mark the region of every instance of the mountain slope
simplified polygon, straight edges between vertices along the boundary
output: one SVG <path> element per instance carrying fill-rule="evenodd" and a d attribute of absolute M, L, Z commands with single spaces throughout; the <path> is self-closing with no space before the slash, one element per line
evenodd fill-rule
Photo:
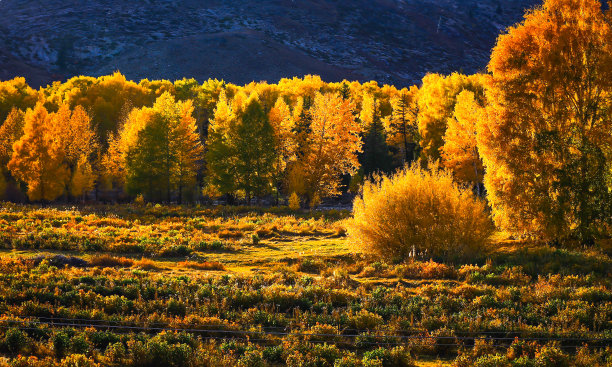
<path fill-rule="evenodd" d="M 382 82 L 406 85 L 416 82 L 427 72 L 447 73 L 458 70 L 469 73 L 484 69 L 497 35 L 506 27 L 520 20 L 525 9 L 536 4 L 536 0 L 368 0 L 341 1 L 337 0 L 261 0 L 257 1 L 141 0 L 125 2 L 118 0 L 1 0 L 0 5 L 0 44 L 4 43 L 3 51 L 26 64 L 68 77 L 77 74 L 101 75 L 119 69 L 130 78 L 169 78 L 194 77 L 200 80 L 215 77 L 238 83 L 263 80 L 274 82 L 281 77 L 316 73 L 331 81 L 344 78 L 366 80 L 375 79 Z"/>

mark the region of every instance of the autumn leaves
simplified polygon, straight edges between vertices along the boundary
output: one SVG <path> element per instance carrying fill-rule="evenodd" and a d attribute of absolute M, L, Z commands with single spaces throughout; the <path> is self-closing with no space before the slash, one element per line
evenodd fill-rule
<path fill-rule="evenodd" d="M 204 149 L 197 130 L 196 121 L 192 115 L 194 109 L 191 101 L 176 101 L 173 96 L 166 92 L 156 100 L 152 107 L 144 107 L 132 110 L 118 134 L 111 137 L 108 151 L 103 160 L 107 175 L 112 180 L 114 185 L 125 189 L 132 195 L 145 195 L 148 200 L 163 201 L 170 201 L 176 196 L 178 203 L 182 201 L 186 191 L 193 190 L 197 183 L 196 176 L 201 165 Z"/>
<path fill-rule="evenodd" d="M 401 89 L 372 82 L 325 83 L 317 76 L 283 79 L 276 84 L 262 82 L 239 86 L 211 79 L 201 84 L 192 79 L 131 82 L 119 73 L 98 78 L 76 77 L 34 92 L 21 77 L 0 84 L 0 120 L 6 119 L 0 130 L 0 190 L 21 181 L 31 200 L 53 200 L 63 195 L 77 197 L 93 188 L 111 188 L 154 201 L 183 201 L 224 194 L 249 199 L 270 195 L 299 198 L 303 204 L 315 205 L 323 198 L 341 193 L 342 176 L 356 192 L 364 178 L 375 172 L 389 172 L 419 158 L 422 167 L 432 161 L 449 170 L 455 180 L 477 189 L 479 195 L 487 198 L 496 226 L 518 236 L 536 236 L 547 239 L 579 238 L 585 242 L 610 231 L 612 206 L 612 55 L 610 17 L 602 12 L 599 0 L 549 0 L 499 38 L 486 74 L 426 74 L 420 86 Z"/>
<path fill-rule="evenodd" d="M 7 166 L 13 176 L 26 184 L 28 197 L 32 200 L 54 200 L 65 192 L 70 192 L 73 196 L 77 197 L 92 189 L 94 184 L 94 176 L 90 161 L 92 157 L 98 150 L 97 140 L 91 126 L 90 118 L 81 106 L 77 106 L 72 112 L 67 105 L 62 105 L 56 113 L 49 113 L 42 103 L 38 103 L 34 108 L 28 110 L 23 118 L 23 136 L 13 144 L 11 158 Z M 9 115 L 8 125 L 9 129 L 13 130 L 18 128 L 20 118 L 18 112 L 14 112 Z"/>
<path fill-rule="evenodd" d="M 485 184 L 496 224 L 518 235 L 531 235 L 550 240 L 574 238 L 587 242 L 610 232 L 612 221 L 611 169 L 612 159 L 612 34 L 610 13 L 604 14 L 599 0 L 547 0 L 542 7 L 527 14 L 524 21 L 499 38 L 490 61 L 491 84 L 488 88 L 486 118 L 479 140 L 479 150 L 486 169 Z"/>
<path fill-rule="evenodd" d="M 254 195 L 261 196 L 279 189 L 287 182 L 289 191 L 304 196 L 311 202 L 339 193 L 340 174 L 354 174 L 359 166 L 357 154 L 361 146 L 360 134 L 361 130 L 354 117 L 352 103 L 339 95 L 315 93 L 313 102 L 309 96 L 301 96 L 292 110 L 282 97 L 278 98 L 267 116 L 256 93 L 250 95 L 238 94 L 229 103 L 224 92 L 220 99 L 209 127 L 207 162 L 210 178 L 209 183 L 222 193 L 233 193 L 239 190 L 244 192 L 248 201 Z"/>

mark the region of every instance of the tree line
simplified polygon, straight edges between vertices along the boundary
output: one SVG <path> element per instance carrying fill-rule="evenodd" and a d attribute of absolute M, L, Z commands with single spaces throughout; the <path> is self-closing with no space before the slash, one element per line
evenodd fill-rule
<path fill-rule="evenodd" d="M 316 76 L 280 80 L 277 84 L 255 82 L 242 86 L 211 79 L 201 84 L 192 79 L 131 82 L 119 73 L 97 78 L 80 76 L 33 91 L 22 77 L 0 83 L 0 136 L 1 190 L 8 199 L 26 191 L 29 200 L 70 200 L 91 192 L 110 191 L 133 198 L 139 195 L 150 201 L 189 201 L 206 196 L 252 199 L 267 196 L 299 196 L 306 205 L 315 205 L 322 199 L 350 189 L 357 190 L 363 180 L 375 173 L 388 173 L 412 161 L 448 169 L 456 181 L 470 186 L 489 203 L 496 226 L 519 235 L 534 235 L 549 239 L 572 237 L 588 240 L 609 232 L 611 217 L 612 76 L 611 13 L 599 0 L 550 0 L 527 12 L 523 21 L 500 34 L 486 72 L 476 74 L 426 75 L 420 85 L 402 89 L 373 82 L 326 83 Z"/>

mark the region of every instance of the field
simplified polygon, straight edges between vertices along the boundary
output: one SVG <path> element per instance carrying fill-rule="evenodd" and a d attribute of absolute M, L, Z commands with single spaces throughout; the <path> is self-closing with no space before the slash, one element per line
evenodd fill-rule
<path fill-rule="evenodd" d="M 0 351 L 10 365 L 76 365 L 191 366 L 223 365 L 264 366 L 409 366 L 413 365 L 506 366 L 606 365 L 611 362 L 612 326 L 612 257 L 601 247 L 569 250 L 499 239 L 490 253 L 471 264 L 438 263 L 424 258 L 401 263 L 386 263 L 357 253 L 346 236 L 344 222 L 351 213 L 337 210 L 293 212 L 286 208 L 142 206 L 132 205 L 74 207 L 41 207 L 4 204 L 0 212 L 1 273 L 0 278 Z"/>

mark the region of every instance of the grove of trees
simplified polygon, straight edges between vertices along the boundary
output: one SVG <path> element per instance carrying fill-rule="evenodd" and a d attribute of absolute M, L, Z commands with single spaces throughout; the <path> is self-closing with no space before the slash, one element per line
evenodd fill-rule
<path fill-rule="evenodd" d="M 610 233 L 612 202 L 612 12 L 603 10 L 600 0 L 546 0 L 543 5 L 528 11 L 523 21 L 500 34 L 486 72 L 479 74 L 426 75 L 419 86 L 400 89 L 372 81 L 327 83 L 316 76 L 280 80 L 276 85 L 262 82 L 240 86 L 213 79 L 201 84 L 193 79 L 129 81 L 119 73 L 98 78 L 79 76 L 35 91 L 21 77 L 0 83 L 0 195 L 9 200 L 66 201 L 103 199 L 128 200 L 141 195 L 147 201 L 184 202 L 225 195 L 230 201 L 260 199 L 297 197 L 306 205 L 316 206 L 323 198 L 339 195 L 372 175 L 391 172 L 415 161 L 422 167 L 441 167 L 451 173 L 454 180 L 487 202 L 497 227 L 517 236 L 533 236 L 549 240 L 576 239 L 587 242 Z"/>

